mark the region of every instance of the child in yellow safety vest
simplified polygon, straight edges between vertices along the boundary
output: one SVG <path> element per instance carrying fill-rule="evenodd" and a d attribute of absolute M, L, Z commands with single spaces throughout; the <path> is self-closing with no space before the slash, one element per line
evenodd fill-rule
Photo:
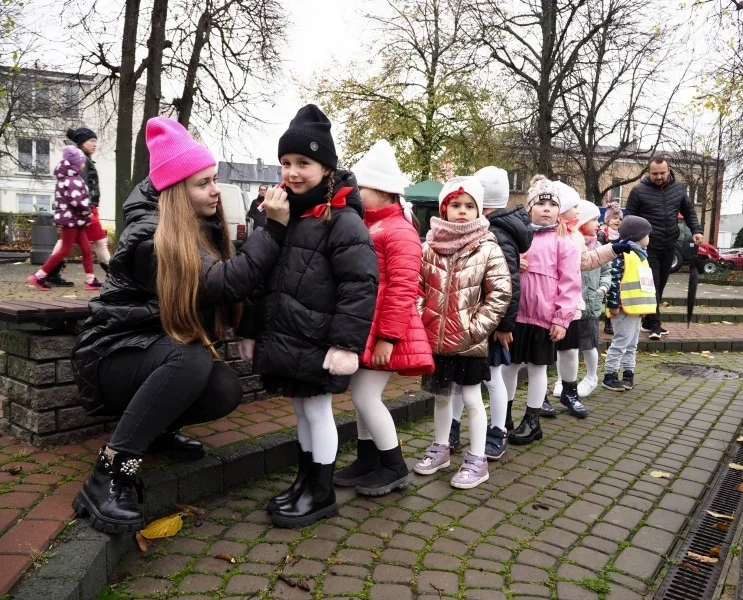
<path fill-rule="evenodd" d="M 656 310 L 656 299 L 652 273 L 647 257 L 647 247 L 652 226 L 646 219 L 636 216 L 628 216 L 622 222 L 619 229 L 620 238 L 628 240 L 633 250 L 628 253 L 619 255 L 612 264 L 612 284 L 607 297 L 607 306 L 611 312 L 614 335 L 606 356 L 603 387 L 613 391 L 624 391 L 634 388 L 634 374 L 636 362 L 636 354 L 642 315 L 654 314 Z M 624 374 L 620 382 L 618 375 L 620 364 Z"/>

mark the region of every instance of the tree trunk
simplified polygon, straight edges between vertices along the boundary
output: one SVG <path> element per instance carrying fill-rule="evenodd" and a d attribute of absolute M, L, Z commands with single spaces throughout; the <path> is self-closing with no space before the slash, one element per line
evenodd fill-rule
<path fill-rule="evenodd" d="M 600 206 L 602 198 L 600 182 L 600 174 L 594 165 L 592 157 L 585 157 L 585 164 L 584 180 L 585 188 L 585 199 Z"/>
<path fill-rule="evenodd" d="M 116 136 L 116 156 L 115 225 L 117 238 L 124 230 L 123 204 L 131 190 L 132 168 L 133 108 L 136 85 L 135 72 L 135 58 L 140 0 L 126 0 L 124 27 L 122 42 L 122 57 L 120 71 Z"/>
<path fill-rule="evenodd" d="M 195 91 L 196 75 L 200 64 L 200 55 L 202 50 L 207 43 L 210 35 L 211 21 L 211 14 L 207 9 L 202 14 L 198 22 L 197 28 L 194 37 L 194 43 L 184 83 L 183 92 L 179 103 L 178 120 L 184 127 L 188 128 L 193 107 L 193 103 Z"/>
<path fill-rule="evenodd" d="M 538 154 L 536 164 L 536 171 L 552 179 L 552 120 L 554 108 L 551 98 L 551 84 L 553 51 L 556 41 L 557 21 L 556 4 L 555 0 L 542 0 L 541 30 L 542 36 L 542 50 L 540 59 L 541 65 L 537 94 L 538 109 L 536 126 Z"/>
<path fill-rule="evenodd" d="M 148 43 L 149 51 L 147 61 L 147 80 L 142 122 L 137 139 L 134 160 L 134 180 L 138 182 L 146 177 L 149 171 L 149 154 L 145 140 L 146 124 L 149 119 L 159 114 L 161 98 L 161 76 L 166 33 L 166 27 L 168 4 L 168 0 L 154 0 L 152 12 L 151 33 Z"/>

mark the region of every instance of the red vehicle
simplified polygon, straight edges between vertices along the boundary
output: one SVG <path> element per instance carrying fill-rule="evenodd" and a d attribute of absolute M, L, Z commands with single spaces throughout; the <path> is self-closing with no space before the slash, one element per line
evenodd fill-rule
<path fill-rule="evenodd" d="M 743 249 L 732 249 L 724 254 L 720 254 L 720 264 L 725 268 L 737 270 L 743 270 Z"/>

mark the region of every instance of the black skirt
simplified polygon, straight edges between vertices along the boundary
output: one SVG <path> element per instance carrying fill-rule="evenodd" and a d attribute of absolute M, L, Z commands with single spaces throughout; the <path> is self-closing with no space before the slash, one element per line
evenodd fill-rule
<path fill-rule="evenodd" d="M 563 350 L 580 349 L 580 320 L 573 320 L 570 324 L 566 331 L 566 334 L 564 338 L 556 343 L 556 350 L 559 351 Z"/>
<path fill-rule="evenodd" d="M 452 391 L 452 385 L 457 384 L 465 386 L 478 385 L 483 381 L 490 381 L 490 373 L 487 357 L 470 357 L 455 355 L 434 355 L 435 372 L 422 377 L 422 390 L 438 395 L 450 395 Z"/>
<path fill-rule="evenodd" d="M 579 325 L 579 346 L 581 351 L 584 351 L 594 349 L 598 347 L 599 335 L 599 322 L 597 318 L 588 318 L 577 321 Z"/>
<path fill-rule="evenodd" d="M 512 364 L 530 363 L 537 365 L 553 365 L 556 361 L 556 350 L 555 343 L 550 340 L 549 334 L 549 330 L 537 325 L 521 323 L 517 322 L 513 334 L 514 339 L 510 351 Z"/>
<path fill-rule="evenodd" d="M 323 395 L 331 393 L 323 386 L 284 377 L 279 378 L 269 376 L 265 376 L 260 378 L 268 394 L 277 394 L 291 398 L 306 398 Z"/>

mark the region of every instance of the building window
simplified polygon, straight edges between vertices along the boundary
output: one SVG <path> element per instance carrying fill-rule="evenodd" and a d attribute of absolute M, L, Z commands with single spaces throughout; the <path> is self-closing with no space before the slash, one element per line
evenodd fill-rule
<path fill-rule="evenodd" d="M 51 195 L 17 194 L 18 206 L 18 212 L 23 213 L 29 213 L 42 210 L 49 211 L 51 210 Z"/>
<path fill-rule="evenodd" d="M 62 108 L 63 117 L 75 119 L 79 117 L 80 113 L 80 95 L 81 89 L 79 85 L 74 83 L 64 85 L 64 105 Z"/>
<path fill-rule="evenodd" d="M 621 204 L 622 192 L 622 187 L 621 183 L 622 179 L 614 178 L 612 180 L 612 186 L 610 193 L 611 201 L 616 202 Z"/>
<path fill-rule="evenodd" d="M 702 182 L 699 182 L 695 185 L 691 186 L 690 198 L 694 204 L 698 205 L 702 205 L 706 200 L 706 188 Z"/>
<path fill-rule="evenodd" d="M 523 171 L 508 171 L 509 189 L 511 191 L 519 192 L 523 192 L 524 182 L 524 175 Z"/>
<path fill-rule="evenodd" d="M 250 182 L 239 182 L 237 185 L 241 190 L 246 192 L 250 192 L 251 185 Z"/>
<path fill-rule="evenodd" d="M 567 174 L 561 173 L 556 173 L 554 176 L 554 180 L 559 181 L 567 185 L 569 185 L 569 177 Z"/>
<path fill-rule="evenodd" d="M 18 139 L 18 155 L 19 171 L 26 173 L 46 174 L 50 174 L 50 144 L 49 140 L 40 140 Z"/>

